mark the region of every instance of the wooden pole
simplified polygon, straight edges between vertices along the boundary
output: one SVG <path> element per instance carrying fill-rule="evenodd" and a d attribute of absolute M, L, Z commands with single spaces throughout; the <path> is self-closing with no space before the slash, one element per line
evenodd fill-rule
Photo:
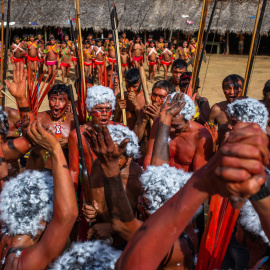
<path fill-rule="evenodd" d="M 47 29 L 48 28 L 44 27 L 44 39 L 45 45 L 44 43 L 45 47 L 47 43 Z"/>
<path fill-rule="evenodd" d="M 78 41 L 79 47 L 80 61 L 80 65 L 82 77 L 84 93 L 85 97 L 86 95 L 86 89 L 85 74 L 84 70 L 83 53 L 82 38 L 81 31 L 80 14 L 79 0 L 76 0 L 75 4 L 76 12 L 77 12 L 76 17 L 77 21 L 78 37 L 79 35 Z"/>
<path fill-rule="evenodd" d="M 139 66 L 139 71 L 142 84 L 145 100 L 146 105 L 150 105 L 152 104 L 150 96 L 148 89 L 146 76 L 144 67 L 143 66 Z M 153 119 L 150 119 L 150 124 L 152 128 L 153 123 Z"/>
<path fill-rule="evenodd" d="M 4 60 L 5 58 L 4 64 L 3 77 L 3 81 L 6 80 L 7 68 L 7 62 L 6 60 L 8 56 L 7 56 L 9 45 L 9 30 L 10 14 L 10 10 L 11 0 L 8 0 L 7 17 L 6 33 L 5 42 L 5 51 Z M 3 96 L 2 101 L 2 106 L 4 110 L 5 104 L 5 96 Z M 4 90 L 5 92 L 5 87 Z"/>
<path fill-rule="evenodd" d="M 229 50 L 230 52 L 229 45 L 229 32 L 227 32 L 227 55 L 229 55 Z"/>
<path fill-rule="evenodd" d="M 124 99 L 124 93 L 123 80 L 121 66 L 120 51 L 119 46 L 118 29 L 118 25 L 116 9 L 115 4 L 110 14 L 111 16 L 111 21 L 113 32 L 114 41 L 116 50 L 115 50 L 117 62 L 117 67 L 119 79 L 119 85 L 121 97 L 121 99 Z M 122 109 L 123 124 L 126 125 L 127 125 L 126 113 L 126 109 Z M 109 4 L 109 9 L 110 7 L 110 2 Z"/>
<path fill-rule="evenodd" d="M 250 78 L 255 56 L 256 55 L 259 43 L 260 32 L 263 20 L 265 10 L 267 2 L 267 0 L 263 0 L 263 5 L 261 4 L 261 0 L 260 0 L 258 5 L 256 17 L 255 21 L 254 26 L 253 34 L 250 49 L 249 56 L 247 64 L 244 82 L 242 94 L 242 96 L 246 96 L 249 84 Z"/>
<path fill-rule="evenodd" d="M 2 0 L 2 23 L 1 38 L 1 83 L 3 83 L 3 62 L 4 64 L 3 59 L 3 54 L 4 50 L 3 52 L 4 46 L 3 47 L 4 41 L 4 0 Z"/>
<path fill-rule="evenodd" d="M 199 29 L 197 42 L 197 46 L 195 54 L 193 69 L 192 74 L 192 95 L 195 91 L 198 68 L 198 65 L 200 57 L 201 48 L 205 26 L 206 21 L 207 13 L 209 2 L 209 0 L 204 0 L 203 3 L 201 15 L 201 17 Z"/>

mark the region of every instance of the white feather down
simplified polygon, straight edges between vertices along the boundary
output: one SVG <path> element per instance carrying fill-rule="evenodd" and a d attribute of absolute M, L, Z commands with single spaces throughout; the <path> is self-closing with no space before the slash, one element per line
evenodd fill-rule
<path fill-rule="evenodd" d="M 130 140 L 127 145 L 126 147 L 126 151 L 125 151 L 127 156 L 133 157 L 136 159 L 140 157 L 139 149 L 138 138 L 134 132 L 132 131 L 127 127 L 120 125 L 108 125 L 108 129 L 112 138 L 112 140 L 118 144 L 119 145 L 123 140 L 127 138 Z"/>
<path fill-rule="evenodd" d="M 106 244 L 100 241 L 92 241 L 90 242 L 78 243 L 74 243 L 69 250 L 57 259 L 49 269 L 52 270 L 68 270 L 72 269 L 89 270 L 111 270 L 115 269 L 115 264 L 122 252 L 117 250 Z"/>
<path fill-rule="evenodd" d="M 240 217 L 239 221 L 241 226 L 247 231 L 257 236 L 260 236 L 263 242 L 268 243 L 269 245 L 269 240 L 263 230 L 261 224 L 259 217 L 249 200 L 247 200 L 247 201 L 240 211 Z"/>
<path fill-rule="evenodd" d="M 180 114 L 184 115 L 184 119 L 188 121 L 192 119 L 195 115 L 195 105 L 191 98 L 188 95 L 184 94 L 184 102 L 186 102 L 185 106 L 184 107 L 180 112 L 179 114 Z M 175 92 L 171 94 L 171 101 L 172 99 L 177 92 Z M 166 102 L 167 98 L 166 100 L 163 102 Z"/>
<path fill-rule="evenodd" d="M 3 110 L 1 105 L 0 107 L 0 122 L 3 122 L 3 130 L 4 128 L 3 132 L 7 135 L 9 131 L 8 116 L 7 118 L 8 114 L 4 111 Z"/>
<path fill-rule="evenodd" d="M 101 104 L 110 103 L 112 107 L 112 110 L 115 110 L 115 106 L 116 100 L 115 96 L 113 92 L 114 91 L 109 88 L 101 85 L 95 85 L 92 87 L 87 89 L 87 97 L 85 103 L 86 103 L 87 111 L 89 112 L 97 105 Z"/>
<path fill-rule="evenodd" d="M 180 169 L 176 169 L 175 167 L 171 167 L 167 164 L 163 164 L 162 166 L 151 166 L 147 167 L 146 171 L 141 175 L 140 179 L 144 188 L 145 192 L 145 197 L 149 203 L 149 213 L 154 213 L 158 209 L 168 200 L 180 190 L 186 183 L 192 175 L 192 173 L 187 173 Z"/>
<path fill-rule="evenodd" d="M 29 235 L 36 237 L 40 231 L 44 231 L 44 226 L 41 225 L 41 221 L 50 222 L 53 214 L 53 178 L 48 173 L 36 171 L 25 171 L 14 178 L 6 182 L 0 196 L 0 219 L 4 229 L 11 235 L 18 235 L 22 234 Z"/>
<path fill-rule="evenodd" d="M 266 128 L 269 116 L 268 111 L 264 104 L 263 104 L 257 100 L 252 98 L 246 98 L 244 99 L 236 100 L 230 104 L 228 104 L 228 107 L 227 112 L 230 118 L 231 117 L 235 117 L 239 120 L 238 121 L 246 123 L 246 122 L 255 123 L 257 123 L 266 133 Z"/>

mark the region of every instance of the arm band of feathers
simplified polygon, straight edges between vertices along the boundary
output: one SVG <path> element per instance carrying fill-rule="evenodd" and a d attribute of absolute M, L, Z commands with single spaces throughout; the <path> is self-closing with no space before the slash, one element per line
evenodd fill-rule
<path fill-rule="evenodd" d="M 19 111 L 22 112 L 30 112 L 31 110 L 32 109 L 28 106 L 26 107 L 19 107 Z"/>

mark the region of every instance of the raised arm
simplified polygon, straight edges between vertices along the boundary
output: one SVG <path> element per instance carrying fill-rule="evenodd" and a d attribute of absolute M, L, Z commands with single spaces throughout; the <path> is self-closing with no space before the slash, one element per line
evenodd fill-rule
<path fill-rule="evenodd" d="M 185 101 L 183 103 L 184 95 L 180 93 L 175 95 L 171 101 L 170 95 L 168 96 L 166 101 L 162 106 L 160 113 L 159 123 L 154 144 L 151 165 L 160 166 L 165 163 L 169 164 L 170 159 L 169 152 L 169 148 L 168 139 L 169 139 L 172 117 L 178 114 L 182 110 L 185 105 Z"/>
<path fill-rule="evenodd" d="M 33 113 L 28 103 L 26 95 L 26 83 L 27 69 L 24 69 L 24 67 L 23 63 L 19 63 L 19 67 L 16 66 L 18 65 L 14 65 L 13 74 L 13 81 L 12 85 L 8 80 L 5 80 L 5 84 L 7 85 L 8 89 L 12 95 L 16 100 L 18 107 L 20 115 L 20 118 L 23 119 L 25 113 L 26 114 L 27 114 L 30 119 L 30 123 L 35 120 L 34 114 Z"/>
<path fill-rule="evenodd" d="M 20 259 L 18 269 L 25 269 L 29 270 L 34 269 L 43 269 L 47 268 L 48 264 L 60 255 L 63 250 L 69 235 L 77 217 L 78 213 L 75 192 L 71 177 L 68 168 L 67 163 L 59 142 L 55 137 L 47 132 L 42 126 L 40 122 L 33 122 L 28 129 L 28 135 L 32 141 L 49 151 L 52 161 L 52 170 L 54 182 L 54 193 L 53 216 L 52 220 L 47 227 L 39 242 L 35 245 L 28 248 L 23 251 Z"/>
<path fill-rule="evenodd" d="M 117 148 L 112 141 L 108 128 L 104 127 L 96 132 L 90 128 L 88 130 L 89 133 L 85 134 L 85 135 L 98 159 L 102 171 L 104 182 L 104 190 L 106 202 L 112 223 L 112 229 L 127 241 L 133 236 L 137 229 L 141 226 L 141 222 L 134 218 L 133 212 L 128 200 L 121 178 L 119 166 L 119 157 L 124 152 L 128 139 L 124 140 Z"/>
<path fill-rule="evenodd" d="M 207 165 L 196 171 L 184 187 L 151 216 L 147 220 L 135 234 L 126 247 L 116 266 L 116 269 L 145 269 L 149 270 L 157 268 L 163 258 L 187 225 L 198 208 L 209 196 L 216 194 L 226 197 L 231 195 L 244 197 L 257 193 L 261 186 L 265 181 L 264 165 L 268 164 L 268 150 L 264 132 L 257 125 L 251 124 L 239 124 L 235 127 L 235 131 L 231 136 L 230 141 L 226 143 L 216 155 Z M 261 137 L 258 140 L 257 136 Z"/>

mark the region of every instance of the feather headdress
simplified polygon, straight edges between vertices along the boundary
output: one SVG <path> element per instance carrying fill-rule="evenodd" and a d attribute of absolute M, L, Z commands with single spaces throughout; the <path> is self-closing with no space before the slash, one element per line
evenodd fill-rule
<path fill-rule="evenodd" d="M 187 173 L 180 169 L 176 169 L 175 167 L 171 167 L 167 164 L 163 164 L 162 166 L 151 166 L 147 167 L 146 171 L 141 175 L 140 179 L 144 188 L 145 192 L 144 196 L 147 200 L 149 204 L 148 207 L 148 211 L 152 214 L 181 189 L 191 177 L 193 173 Z"/>
<path fill-rule="evenodd" d="M 195 105 L 191 98 L 188 95 L 184 94 L 184 102 L 186 102 L 185 106 L 184 107 L 180 112 L 179 114 L 180 114 L 184 115 L 184 119 L 188 121 L 192 119 L 195 115 Z M 171 94 L 171 101 L 172 99 L 177 92 L 175 92 Z M 163 102 L 166 102 L 167 98 L 166 100 Z"/>
<path fill-rule="evenodd" d="M 112 140 L 118 144 L 119 145 L 123 140 L 127 138 L 130 140 L 127 145 L 126 147 L 126 151 L 125 152 L 127 156 L 133 157 L 136 159 L 140 157 L 139 149 L 138 138 L 135 133 L 128 128 L 128 127 L 120 125 L 108 125 L 108 129 L 112 138 Z"/>
<path fill-rule="evenodd" d="M 106 244 L 100 241 L 92 241 L 90 242 L 78 243 L 74 243 L 69 250 L 57 259 L 49 269 L 52 270 L 67 270 L 71 269 L 92 270 L 111 270 L 115 269 L 115 264 L 122 252 L 117 250 Z"/>
<path fill-rule="evenodd" d="M 257 123 L 266 133 L 266 126 L 268 121 L 268 117 L 269 115 L 267 109 L 264 104 L 263 104 L 257 100 L 252 98 L 246 98 L 244 99 L 235 100 L 235 101 L 228 105 L 227 114 L 228 112 L 229 117 L 235 117 L 239 120 L 238 121 L 246 123 L 246 122 L 255 123 Z"/>
<path fill-rule="evenodd" d="M 36 237 L 40 231 L 44 231 L 44 226 L 40 224 L 42 221 L 47 222 L 51 221 L 53 213 L 53 178 L 48 173 L 36 171 L 26 171 L 5 183 L 3 190 L 0 195 L 0 219 L 4 230 L 6 230 L 7 234 L 14 235 L 18 235 L 22 234 L 29 235 Z"/>
<path fill-rule="evenodd" d="M 87 111 L 90 112 L 95 106 L 99 104 L 110 103 L 113 111 L 115 108 L 116 99 L 114 93 L 110 88 L 100 85 L 95 85 L 92 87 L 87 89 L 87 97 L 85 103 L 86 103 Z"/>

